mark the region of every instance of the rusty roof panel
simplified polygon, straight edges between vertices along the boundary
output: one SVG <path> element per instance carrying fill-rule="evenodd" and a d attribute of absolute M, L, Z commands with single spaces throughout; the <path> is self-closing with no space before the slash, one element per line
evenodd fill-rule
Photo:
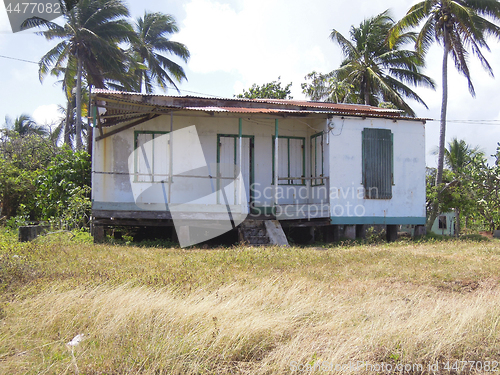
<path fill-rule="evenodd" d="M 402 111 L 365 105 L 328 103 L 324 102 L 312 102 L 296 100 L 266 99 L 222 98 L 208 98 L 189 96 L 175 96 L 144 94 L 96 89 L 93 93 L 93 100 L 106 102 L 108 116 L 116 117 L 120 115 L 124 118 L 139 113 L 167 113 L 173 110 L 178 110 L 226 113 L 251 114 L 290 115 L 306 116 L 315 114 L 323 116 L 334 115 L 348 115 L 370 117 L 378 117 L 419 121 L 423 121 L 427 119 L 406 117 L 402 115 Z"/>

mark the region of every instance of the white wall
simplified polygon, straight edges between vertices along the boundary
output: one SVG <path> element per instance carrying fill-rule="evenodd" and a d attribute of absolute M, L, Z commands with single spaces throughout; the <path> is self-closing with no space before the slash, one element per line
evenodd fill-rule
<path fill-rule="evenodd" d="M 389 119 L 369 118 L 343 118 L 333 118 L 334 128 L 329 136 L 331 193 L 331 211 L 332 219 L 345 224 L 368 224 L 372 223 L 401 224 L 406 222 L 391 222 L 390 218 L 411 217 L 417 217 L 425 219 L 426 214 L 425 209 L 426 194 L 425 177 L 425 127 L 422 122 L 399 120 L 395 122 Z M 394 164 L 394 184 L 392 188 L 392 199 L 365 199 L 363 193 L 362 170 L 362 132 L 363 128 L 371 128 L 390 129 L 393 134 Z M 356 216 L 365 216 L 368 220 L 359 220 Z M 385 223 L 380 218 L 389 218 Z"/>
<path fill-rule="evenodd" d="M 324 169 L 326 174 L 330 173 L 330 189 L 332 222 L 342 224 L 368 224 L 372 223 L 403 224 L 407 222 L 390 222 L 391 218 L 425 218 L 425 151 L 424 136 L 425 128 L 423 122 L 381 119 L 333 117 L 333 128 L 324 136 L 325 150 Z M 97 172 L 117 172 L 121 174 L 94 174 L 93 187 L 94 209 L 133 210 L 137 196 L 137 190 L 143 189 L 142 202 L 152 203 L 141 208 L 152 210 L 165 210 L 165 184 L 135 183 L 129 177 L 129 157 L 134 151 L 134 131 L 170 131 L 170 115 L 164 115 L 99 141 L 95 145 L 93 170 Z M 390 129 L 393 134 L 394 146 L 394 181 L 392 200 L 366 199 L 362 193 L 358 195 L 358 189 L 362 189 L 362 133 L 363 128 L 377 128 Z M 275 128 L 275 120 L 249 115 L 242 122 L 242 134 L 254 136 L 254 164 L 257 206 L 271 206 L 273 201 L 272 178 L 272 145 Z M 234 115 L 192 116 L 190 111 L 173 117 L 173 130 L 184 129 L 195 124 L 206 163 L 217 162 L 217 134 L 238 134 L 239 120 Z M 279 119 L 279 136 L 305 137 L 306 155 L 306 176 L 310 176 L 310 136 L 326 129 L 326 118 L 307 118 L 301 119 L 291 118 Z M 218 195 L 204 196 L 200 193 L 209 191 L 214 188 L 214 181 L 176 178 L 172 185 L 172 203 L 177 197 L 181 203 L 194 196 L 203 197 L 196 202 L 208 211 L 213 210 Z M 311 191 L 307 186 L 280 186 L 280 204 L 326 202 L 326 186 L 313 189 L 325 193 L 313 199 L 301 199 L 300 192 Z M 184 141 L 173 138 L 174 149 L 188 162 L 192 156 L 199 153 L 195 151 L 188 136 Z M 233 185 L 226 187 L 227 196 L 232 195 L 237 186 Z M 200 157 L 194 159 L 198 167 Z M 386 223 L 379 218 L 389 218 Z M 418 223 L 409 219 L 411 225 Z M 238 203 L 233 200 L 229 204 Z"/>
<path fill-rule="evenodd" d="M 133 152 L 135 131 L 170 131 L 170 116 L 161 116 L 99 141 L 95 142 L 94 171 L 107 173 L 94 173 L 93 190 L 93 198 L 96 208 L 127 209 L 125 205 L 113 205 L 113 203 L 135 203 L 133 190 L 142 189 L 148 192 L 147 199 L 160 205 L 149 205 L 151 210 L 163 210 L 161 203 L 163 197 L 161 184 L 135 183 L 128 177 L 129 170 L 128 159 Z M 271 206 L 273 201 L 272 184 L 272 147 L 275 130 L 275 120 L 253 116 L 242 119 L 242 134 L 254 136 L 254 175 L 256 206 Z M 239 119 L 223 115 L 218 117 L 204 116 L 191 116 L 185 114 L 173 117 L 173 131 L 195 125 L 206 162 L 215 164 L 217 160 L 217 134 L 239 134 Z M 325 119 L 279 119 L 279 136 L 305 137 L 306 155 L 306 177 L 309 173 L 309 154 L 310 136 L 324 130 Z M 210 189 L 210 180 L 197 180 L 193 184 L 193 179 L 174 178 L 172 186 L 172 197 L 177 197 L 184 202 L 189 195 L 196 195 L 197 191 Z M 291 203 L 295 201 L 305 201 L 299 199 L 298 189 L 303 187 L 292 187 L 280 186 L 281 203 Z M 185 154 L 186 161 L 193 156 L 192 145 L 187 141 L 173 138 L 174 150 Z M 205 197 L 204 204 L 215 204 L 217 200 L 213 197 Z M 229 197 L 234 192 L 232 185 L 227 192 Z M 142 187 L 132 189 L 131 183 Z M 329 160 L 325 158 L 325 172 Z M 117 172 L 122 174 L 108 174 L 108 172 Z M 230 199 L 232 204 L 235 199 Z"/>

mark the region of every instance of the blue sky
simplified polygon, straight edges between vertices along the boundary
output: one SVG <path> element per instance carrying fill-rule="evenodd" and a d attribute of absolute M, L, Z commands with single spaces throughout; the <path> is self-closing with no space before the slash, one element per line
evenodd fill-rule
<path fill-rule="evenodd" d="M 299 86 L 310 71 L 328 72 L 339 66 L 341 59 L 340 49 L 328 39 L 333 27 L 347 36 L 351 25 L 358 25 L 363 19 L 391 9 L 394 20 L 400 18 L 415 1 L 315 0 L 174 0 L 167 1 L 147 0 L 142 1 L 132 0 L 129 4 L 133 17 L 137 17 L 147 10 L 173 14 L 182 30 L 171 39 L 186 43 L 191 53 L 191 60 L 184 66 L 189 80 L 179 86 L 183 95 L 210 95 L 232 97 L 255 83 L 262 84 L 280 78 L 284 84 L 292 82 L 292 94 L 295 99 L 304 99 Z M 464 124 L 450 122 L 447 129 L 447 138 L 458 137 L 473 145 L 480 145 L 487 154 L 493 154 L 500 139 L 500 121 L 487 125 L 477 120 L 500 120 L 500 99 L 499 80 L 491 78 L 471 56 L 472 75 L 477 94 L 476 99 L 470 96 L 465 79 L 456 73 L 450 61 L 450 86 L 448 118 L 452 120 L 465 120 Z M 0 57 L 0 78 L 3 88 L 0 92 L 0 124 L 6 115 L 14 118 L 22 113 L 32 114 L 39 122 L 50 122 L 57 117 L 56 106 L 65 102 L 60 87 L 52 77 L 47 77 L 42 84 L 38 78 L 38 65 Z M 37 62 L 55 43 L 47 41 L 30 30 L 14 34 L 10 30 L 5 8 L 0 5 L 0 55 Z M 427 73 L 439 84 L 436 92 L 426 89 L 417 90 L 430 109 L 417 104 L 413 106 L 419 117 L 439 119 L 441 98 L 441 68 L 442 52 L 437 46 L 429 51 Z M 435 166 L 437 158 L 429 153 L 438 143 L 438 122 L 431 121 L 426 125 L 427 165 Z M 490 41 L 491 53 L 485 53 L 496 74 L 500 77 L 500 49 L 497 42 Z M 169 90 L 169 94 L 176 94 L 176 90 Z"/>

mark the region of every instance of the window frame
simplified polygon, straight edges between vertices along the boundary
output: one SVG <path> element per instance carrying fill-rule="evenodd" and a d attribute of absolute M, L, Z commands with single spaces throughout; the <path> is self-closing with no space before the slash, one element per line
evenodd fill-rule
<path fill-rule="evenodd" d="M 306 166 L 305 150 L 306 142 L 306 137 L 288 136 L 278 136 L 278 139 L 287 139 L 287 162 L 288 170 L 287 176 L 277 176 L 280 178 L 289 177 L 287 178 L 305 177 L 306 170 L 305 166 Z M 297 139 L 302 141 L 302 164 L 302 176 L 290 176 L 290 139 Z M 278 186 L 305 186 L 306 184 L 305 179 L 300 180 L 278 180 Z M 273 135 L 272 138 L 272 185 L 274 185 L 275 171 L 275 135 Z M 301 183 L 294 183 L 294 181 L 301 181 Z"/>
<path fill-rule="evenodd" d="M 320 133 L 313 134 L 310 138 L 310 152 L 311 158 L 310 162 L 311 174 L 310 178 L 319 177 L 324 177 L 324 132 L 318 132 Z M 321 148 L 321 173 L 319 176 L 315 175 L 318 163 L 317 162 L 317 150 L 316 146 L 317 146 L 316 138 L 321 137 L 321 142 L 320 140 Z M 324 178 L 319 179 L 311 179 L 311 187 L 313 187 L 325 185 L 325 181 Z M 314 143 L 314 161 L 313 158 L 313 141 Z M 319 180 L 319 184 L 315 182 Z"/>
<path fill-rule="evenodd" d="M 161 183 L 168 182 L 171 177 L 169 174 L 165 176 L 165 178 L 161 180 L 155 181 L 154 164 L 154 142 L 155 136 L 162 136 L 171 132 L 167 131 L 161 131 L 139 130 L 135 130 L 134 133 L 134 183 Z M 138 162 L 138 157 L 137 153 L 138 148 L 138 137 L 145 134 L 151 134 L 153 143 L 152 148 L 152 164 L 151 168 L 152 172 L 149 176 L 151 177 L 151 181 L 139 181 Z"/>

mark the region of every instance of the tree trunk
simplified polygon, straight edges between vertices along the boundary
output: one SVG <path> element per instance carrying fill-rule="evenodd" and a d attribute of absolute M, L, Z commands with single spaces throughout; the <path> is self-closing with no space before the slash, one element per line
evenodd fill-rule
<path fill-rule="evenodd" d="M 82 110 L 81 105 L 82 107 L 81 98 L 81 91 L 82 69 L 82 62 L 81 58 L 77 55 L 77 76 L 76 99 L 76 133 L 75 137 L 76 141 L 76 150 L 82 150 L 82 127 L 81 116 Z"/>
<path fill-rule="evenodd" d="M 461 230 L 460 217 L 460 210 L 457 208 L 455 208 L 456 224 L 456 228 L 455 226 L 456 232 L 456 237 L 460 237 L 459 236 Z"/>
<path fill-rule="evenodd" d="M 436 202 L 432 207 L 430 213 L 428 213 L 428 219 L 427 217 L 426 227 L 427 233 L 431 233 L 431 230 L 434 223 L 439 214 L 439 202 Z"/>
<path fill-rule="evenodd" d="M 71 128 L 73 116 L 72 115 L 73 109 L 72 100 L 72 96 L 68 101 L 67 105 L 66 114 L 66 119 L 64 129 L 64 144 L 67 145 L 72 148 L 71 141 Z"/>
<path fill-rule="evenodd" d="M 364 83 L 363 96 L 364 94 L 364 104 L 366 105 L 370 105 L 370 96 L 368 80 L 366 78 L 366 80 Z"/>
<path fill-rule="evenodd" d="M 444 29 L 444 52 L 442 70 L 442 84 L 443 88 L 441 113 L 440 132 L 439 146 L 438 163 L 436 177 L 436 186 L 439 186 L 442 182 L 443 171 L 444 163 L 445 143 L 446 123 L 447 107 L 448 95 L 448 87 L 447 83 L 448 79 L 447 73 L 449 49 L 449 43 L 447 37 L 446 26 Z"/>

